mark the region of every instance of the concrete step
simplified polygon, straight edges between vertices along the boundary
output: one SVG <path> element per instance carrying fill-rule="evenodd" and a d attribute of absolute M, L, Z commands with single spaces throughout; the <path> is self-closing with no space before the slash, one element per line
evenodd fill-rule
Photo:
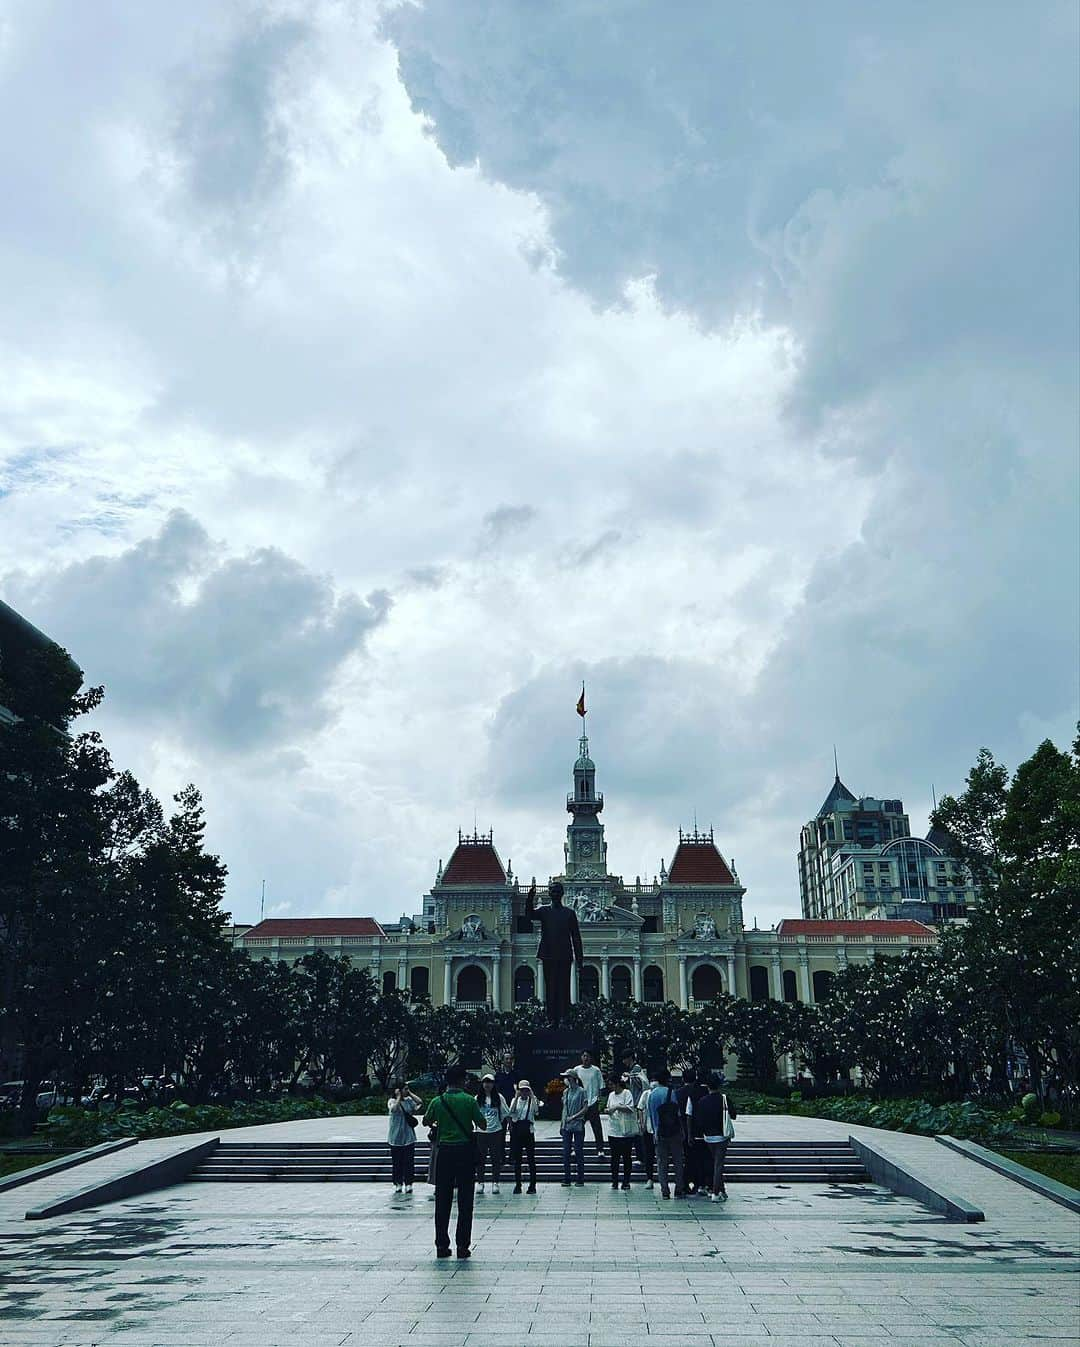
<path fill-rule="evenodd" d="M 290 1143 L 224 1142 L 187 1177 L 193 1182 L 390 1182 L 389 1148 L 382 1142 L 347 1143 Z M 861 1162 L 847 1142 L 734 1142 L 729 1148 L 725 1179 L 732 1183 L 863 1183 L 869 1179 Z M 536 1143 L 537 1181 L 546 1184 L 562 1182 L 562 1142 L 545 1138 Z M 608 1158 L 598 1157 L 590 1146 L 584 1167 L 587 1183 L 609 1183 Z M 430 1148 L 425 1140 L 416 1144 L 415 1165 L 418 1176 L 426 1174 Z M 635 1160 L 634 1183 L 644 1182 Z M 509 1166 L 503 1166 L 504 1180 Z"/>

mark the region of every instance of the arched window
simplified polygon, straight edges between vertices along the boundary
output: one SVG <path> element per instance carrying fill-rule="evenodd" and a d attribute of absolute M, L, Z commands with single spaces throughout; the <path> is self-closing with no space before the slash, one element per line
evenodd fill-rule
<path fill-rule="evenodd" d="M 749 974 L 750 1000 L 754 1002 L 767 1001 L 770 995 L 769 986 L 769 971 L 766 966 L 758 965 L 750 967 Z"/>
<path fill-rule="evenodd" d="M 414 966 L 410 974 L 410 990 L 414 996 L 429 995 L 429 969 L 424 966 Z"/>
<path fill-rule="evenodd" d="M 662 969 L 656 965 L 649 965 L 643 971 L 643 991 L 644 1001 L 648 1003 L 659 1003 L 664 1001 L 664 983 Z"/>
<path fill-rule="evenodd" d="M 392 970 L 386 970 L 382 976 L 382 990 L 384 994 L 396 990 L 396 973 Z"/>
<path fill-rule="evenodd" d="M 457 977 L 457 992 L 456 999 L 458 1003 L 484 1004 L 487 999 L 487 976 L 483 969 L 476 965 L 470 965 L 461 969 Z"/>
<path fill-rule="evenodd" d="M 696 1002 L 705 1002 L 717 1000 L 722 994 L 724 990 L 722 975 L 714 965 L 708 964 L 701 964 L 693 969 L 691 984 L 691 997 Z"/>
<path fill-rule="evenodd" d="M 815 1002 L 824 1002 L 832 995 L 833 984 L 835 975 L 831 970 L 823 969 L 813 972 L 813 993 Z"/>
<path fill-rule="evenodd" d="M 631 1001 L 632 987 L 632 981 L 630 969 L 625 964 L 618 964 L 611 968 L 610 977 L 610 998 L 613 1002 L 624 1003 Z"/>
<path fill-rule="evenodd" d="M 600 996 L 600 989 L 599 972 L 595 965 L 587 964 L 581 968 L 579 976 L 579 1000 L 584 1001 L 597 1001 Z"/>
<path fill-rule="evenodd" d="M 534 998 L 535 994 L 535 975 L 533 969 L 527 965 L 521 965 L 515 970 L 514 981 L 514 1004 L 522 1004 Z"/>
<path fill-rule="evenodd" d="M 798 1000 L 796 976 L 795 972 L 789 969 L 783 971 L 783 998 L 785 1002 L 797 1002 Z"/>

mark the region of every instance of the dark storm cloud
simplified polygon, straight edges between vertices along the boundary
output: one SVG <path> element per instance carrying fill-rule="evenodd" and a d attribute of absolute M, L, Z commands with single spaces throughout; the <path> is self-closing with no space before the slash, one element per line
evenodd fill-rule
<path fill-rule="evenodd" d="M 180 737 L 190 737 L 228 753 L 279 747 L 301 733 L 318 730 L 333 717 L 328 694 L 336 671 L 386 617 L 390 598 L 377 592 L 364 599 L 336 592 L 328 578 L 316 575 L 276 548 L 262 548 L 240 557 L 226 557 L 192 516 L 177 510 L 166 520 L 159 533 L 114 556 L 90 558 L 39 577 L 8 575 L 3 588 L 13 603 L 75 654 L 91 683 L 105 683 L 110 711 L 126 721 L 138 717 Z"/>

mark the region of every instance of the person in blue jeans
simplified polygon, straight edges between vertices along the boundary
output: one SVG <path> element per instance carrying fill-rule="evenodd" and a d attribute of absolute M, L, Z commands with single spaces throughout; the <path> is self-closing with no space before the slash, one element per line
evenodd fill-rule
<path fill-rule="evenodd" d="M 589 1107 L 587 1094 L 575 1070 L 568 1070 L 563 1077 L 565 1087 L 562 1099 L 562 1116 L 560 1129 L 562 1138 L 564 1179 L 562 1186 L 571 1187 L 571 1155 L 576 1155 L 577 1186 L 585 1186 L 584 1175 L 584 1145 L 585 1117 Z"/>

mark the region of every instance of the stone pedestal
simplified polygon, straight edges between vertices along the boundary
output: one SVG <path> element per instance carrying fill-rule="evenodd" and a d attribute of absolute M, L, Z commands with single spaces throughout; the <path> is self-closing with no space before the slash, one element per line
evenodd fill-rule
<path fill-rule="evenodd" d="M 591 1051 L 595 1055 L 594 1047 L 587 1035 L 580 1030 L 560 1028 L 543 1030 L 522 1037 L 516 1044 L 514 1068 L 516 1079 L 527 1078 L 543 1107 L 546 1101 L 545 1089 L 548 1083 L 560 1076 L 561 1072 L 579 1063 L 582 1051 Z M 559 1116 L 546 1110 L 542 1116 Z"/>

